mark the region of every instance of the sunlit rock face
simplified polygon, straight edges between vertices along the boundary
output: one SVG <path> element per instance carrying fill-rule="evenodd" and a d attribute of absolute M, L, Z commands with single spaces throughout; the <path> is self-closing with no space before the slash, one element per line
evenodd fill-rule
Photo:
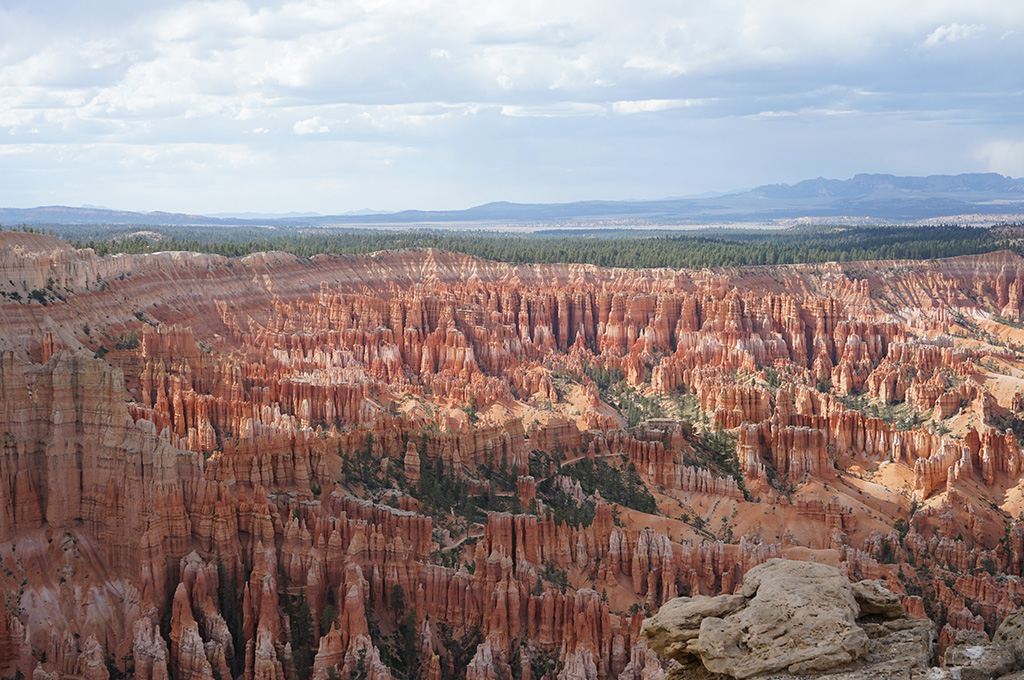
<path fill-rule="evenodd" d="M 513 266 L 428 249 L 305 259 L 275 252 L 234 259 L 189 253 L 99 257 L 37 233 L 0 236 L 0 623 L 0 675 L 108 677 L 112 669 L 144 678 L 407 678 L 410 671 L 428 678 L 650 678 L 668 669 L 641 638 L 641 621 L 677 596 L 739 596 L 751 570 L 775 557 L 834 567 L 845 581 L 877 580 L 909 615 L 934 622 L 937 654 L 981 644 L 969 635 L 991 636 L 1024 597 L 1020 425 L 1024 334 L 1016 320 L 1024 292 L 1024 261 L 1007 253 L 925 262 L 875 262 L 688 271 L 603 269 L 584 265 Z M 847 662 L 857 663 L 872 652 L 850 637 Z"/>

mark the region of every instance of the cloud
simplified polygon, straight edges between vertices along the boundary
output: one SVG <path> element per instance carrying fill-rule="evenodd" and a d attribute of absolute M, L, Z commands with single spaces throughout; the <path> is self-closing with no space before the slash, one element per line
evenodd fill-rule
<path fill-rule="evenodd" d="M 704 102 L 700 100 L 680 99 L 649 99 L 645 100 L 619 101 L 612 103 L 612 109 L 614 113 L 624 115 L 640 113 L 653 113 L 699 105 Z"/>
<path fill-rule="evenodd" d="M 500 108 L 503 116 L 523 118 L 557 118 L 602 115 L 607 114 L 607 110 L 602 104 L 581 102 L 560 102 L 544 105 L 505 105 Z"/>
<path fill-rule="evenodd" d="M 748 115 L 747 118 L 755 120 L 759 119 L 766 120 L 790 117 L 800 115 L 796 112 L 783 110 L 781 111 L 769 110 L 767 111 L 761 111 L 755 114 Z"/>
<path fill-rule="evenodd" d="M 982 32 L 986 26 L 979 24 L 960 24 L 955 22 L 948 25 L 943 25 L 938 27 L 928 35 L 924 42 L 924 46 L 934 46 L 946 42 L 958 42 L 975 36 Z"/>
<path fill-rule="evenodd" d="M 1019 79 L 1014 71 L 990 66 L 1024 62 L 1024 41 L 1004 38 L 1024 31 L 1024 3 L 1014 0 L 920 2 L 883 0 L 681 1 L 638 6 L 609 0 L 561 0 L 556 3 L 460 0 L 259 0 L 153 0 L 143 3 L 55 1 L 60 11 L 41 12 L 33 0 L 4 0 L 0 13 L 0 174 L 15 180 L 0 196 L 18 203 L 61 202 L 55 193 L 80 186 L 96 191 L 77 202 L 118 204 L 124 159 L 146 172 L 130 179 L 133 195 L 173 209 L 172 200 L 198 201 L 208 185 L 217 210 L 347 210 L 417 199 L 453 206 L 490 200 L 646 195 L 676 195 L 757 183 L 751 172 L 770 182 L 842 174 L 842 170 L 888 171 L 892 159 L 912 158 L 923 175 L 944 155 L 967 171 L 1013 161 L 997 148 L 980 153 L 992 139 L 1024 139 Z M 778 166 L 781 153 L 801 161 L 803 170 Z M 677 163 L 684 152 L 702 172 L 690 174 Z M 26 140 L 33 143 L 33 173 L 24 169 Z M 288 191 L 247 192 L 246 186 L 274 187 L 274 179 Z M 208 180 L 217 169 L 241 188 Z M 860 166 L 839 157 L 854 152 L 867 159 Z M 301 191 L 283 179 L 302 176 Z M 960 41 L 955 56 L 941 46 Z M 247 201 L 282 202 L 251 207 Z"/>
<path fill-rule="evenodd" d="M 1024 139 L 999 139 L 982 143 L 976 151 L 975 156 L 981 163 L 984 169 L 991 172 L 996 172 L 1013 177 L 1024 177 Z"/>
<path fill-rule="evenodd" d="M 302 121 L 296 122 L 293 127 L 293 131 L 297 134 L 301 135 L 322 134 L 330 132 L 330 129 L 318 115 Z"/>

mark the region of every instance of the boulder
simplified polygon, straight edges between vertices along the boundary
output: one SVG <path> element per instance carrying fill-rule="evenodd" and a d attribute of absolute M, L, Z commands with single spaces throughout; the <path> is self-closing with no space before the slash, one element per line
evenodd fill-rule
<path fill-rule="evenodd" d="M 645 622 L 643 631 L 651 648 L 666 658 L 682 661 L 697 655 L 707 670 L 741 679 L 784 670 L 794 673 L 821 672 L 850 663 L 863 656 L 868 650 L 868 634 L 855 622 L 861 610 L 850 583 L 836 568 L 819 564 L 778 559 L 772 559 L 748 571 L 739 594 L 732 596 L 681 598 L 665 604 L 655 617 Z M 888 600 L 880 588 L 866 587 L 872 601 L 885 604 Z"/>
<path fill-rule="evenodd" d="M 959 680 L 988 680 L 999 678 L 1012 672 L 1015 667 L 1014 652 L 1009 647 L 988 641 L 985 635 L 976 631 L 964 630 L 959 633 L 945 653 L 944 658 L 945 667 L 959 677 Z"/>
<path fill-rule="evenodd" d="M 812 677 L 816 680 L 957 680 L 957 672 L 933 667 L 934 660 L 932 656 L 935 639 L 935 629 L 930 620 L 903 618 L 879 622 L 861 624 L 869 638 L 869 652 L 852 667 L 836 670 L 819 675 L 800 675 L 800 680 Z M 724 676 L 711 673 L 696 659 L 690 656 L 690 661 L 673 665 L 667 676 L 668 680 L 722 680 Z M 784 672 L 759 676 L 759 680 L 799 680 Z M 999 680 L 1024 680 L 1024 673 L 1019 677 L 1008 676 Z"/>
<path fill-rule="evenodd" d="M 853 584 L 853 593 L 859 608 L 858 618 L 868 615 L 880 615 L 886 618 L 900 618 L 906 613 L 898 596 L 887 589 L 882 582 L 875 580 L 864 580 Z"/>
<path fill-rule="evenodd" d="M 1000 623 L 993 636 L 992 642 L 1006 646 L 1013 652 L 1015 661 L 1015 668 L 1024 670 L 1024 608 L 1015 610 Z"/>
<path fill-rule="evenodd" d="M 898 677 L 911 671 L 918 672 L 929 671 L 934 662 L 934 649 L 936 637 L 934 624 L 928 619 L 900 618 L 877 623 L 860 623 L 869 639 L 868 653 L 862 658 L 863 672 L 882 674 L 892 673 Z"/>
<path fill-rule="evenodd" d="M 817 677 L 821 680 L 886 680 L 893 678 L 952 680 L 961 672 L 960 680 L 974 680 L 986 667 L 997 671 L 1006 667 L 994 645 L 978 663 L 957 662 L 956 672 L 933 668 L 936 634 L 931 621 L 906 617 L 897 597 L 876 580 L 851 584 L 838 569 L 826 565 L 773 558 L 749 571 L 738 595 L 680 598 L 667 602 L 655 616 L 645 621 L 642 630 L 649 647 L 663 657 L 678 662 L 669 676 L 691 679 L 729 676 L 735 678 L 763 677 L 782 680 L 793 675 Z"/>
<path fill-rule="evenodd" d="M 856 623 L 859 610 L 851 584 L 836 568 L 822 564 L 773 559 L 747 572 L 740 594 L 752 598 L 746 607 L 724 618 L 707 617 L 701 623 L 697 646 L 701 660 L 710 671 L 729 675 L 741 679 L 785 669 L 792 673 L 820 672 L 852 662 L 867 653 L 868 636 Z"/>
<path fill-rule="evenodd" d="M 680 662 L 686 662 L 694 655 L 688 644 L 698 637 L 702 620 L 708 617 L 724 617 L 747 606 L 747 599 L 741 595 L 721 595 L 716 597 L 701 596 L 676 598 L 664 604 L 654 616 L 644 621 L 642 631 L 650 647 L 662 657 Z"/>

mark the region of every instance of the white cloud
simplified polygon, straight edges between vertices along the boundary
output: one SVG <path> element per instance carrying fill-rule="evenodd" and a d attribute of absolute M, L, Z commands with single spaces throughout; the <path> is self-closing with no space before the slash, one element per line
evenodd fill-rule
<path fill-rule="evenodd" d="M 165 172 L 177 170 L 207 170 L 217 168 L 241 169 L 255 165 L 260 161 L 260 155 L 245 145 L 239 144 L 183 143 L 166 143 L 157 145 L 118 145 L 122 165 L 127 168 Z"/>
<path fill-rule="evenodd" d="M 579 102 L 561 102 L 548 105 L 534 105 L 530 106 L 520 105 L 505 105 L 501 107 L 501 114 L 508 117 L 529 118 L 533 117 L 544 118 L 556 118 L 603 115 L 607 113 L 607 109 L 599 104 Z"/>
<path fill-rule="evenodd" d="M 784 110 L 780 111 L 771 110 L 767 111 L 763 111 L 746 116 L 751 119 L 774 119 L 791 117 L 799 115 L 794 111 L 788 111 Z"/>
<path fill-rule="evenodd" d="M 962 24 L 954 22 L 948 25 L 943 25 L 938 27 L 928 35 L 924 42 L 925 46 L 934 46 L 946 42 L 956 42 L 976 36 L 984 30 L 984 25 L 980 24 Z"/>
<path fill-rule="evenodd" d="M 745 116 L 748 120 L 767 120 L 799 117 L 803 119 L 808 119 L 824 117 L 835 117 L 844 116 L 863 115 L 865 112 L 854 109 L 842 108 L 814 107 L 806 107 L 796 111 L 788 110 L 771 110 L 763 111 Z"/>
<path fill-rule="evenodd" d="M 685 108 L 699 105 L 704 102 L 700 100 L 680 99 L 648 99 L 646 100 L 631 100 L 619 101 L 612 103 L 612 109 L 614 113 L 624 115 L 640 113 L 652 113 L 681 108 Z"/>
<path fill-rule="evenodd" d="M 679 61 L 653 56 L 648 54 L 628 56 L 624 62 L 624 66 L 629 69 L 635 69 L 650 72 L 657 76 L 666 77 L 670 77 L 682 75 L 686 74 L 686 68 L 684 64 Z"/>
<path fill-rule="evenodd" d="M 294 133 L 299 135 L 322 134 L 330 132 L 330 128 L 325 124 L 322 118 L 317 115 L 312 118 L 296 122 L 293 127 Z"/>
<path fill-rule="evenodd" d="M 1024 177 L 1024 139 L 999 139 L 986 142 L 980 145 L 974 154 L 986 171 L 995 172 L 1013 177 Z"/>
<path fill-rule="evenodd" d="M 341 181 L 368 191 L 369 166 L 430 172 L 451 201 L 496 186 L 529 201 L 528 191 L 556 191 L 558 182 L 536 180 L 535 165 L 561 169 L 554 177 L 589 183 L 593 197 L 605 186 L 619 192 L 632 167 L 659 168 L 664 196 L 681 194 L 679 165 L 668 151 L 694 131 L 716 130 L 708 140 L 706 169 L 746 130 L 773 136 L 790 123 L 832 127 L 851 120 L 843 135 L 870 137 L 874 126 L 926 115 L 933 127 L 916 127 L 934 149 L 944 148 L 952 117 L 974 123 L 958 127 L 959 156 L 980 164 L 990 162 L 971 153 L 989 139 L 1023 139 L 1019 87 L 1009 69 L 991 69 L 991 63 L 1020 63 L 1024 56 L 1022 40 L 994 40 L 1024 31 L 1024 3 L 1014 0 L 831 0 L 733 0 L 693 0 L 638 5 L 609 0 L 512 1 L 444 0 L 158 0 L 126 6 L 113 0 L 64 4 L 44 18 L 32 0 L 5 0 L 0 8 L 0 132 L 0 142 L 17 145 L 25 138 L 61 153 L 38 156 L 73 173 L 54 179 L 43 164 L 28 174 L 7 154 L 0 176 L 19 180 L 5 195 L 21 202 L 90 179 L 128 156 L 140 164 L 135 148 L 157 148 L 151 168 L 165 176 L 148 191 L 158 197 L 169 186 L 190 186 L 199 164 L 282 176 L 321 167 L 332 179 L 303 185 L 324 188 L 323 200 L 334 200 Z M 953 69 L 940 45 L 991 34 L 993 40 L 974 40 Z M 345 139 L 346 164 L 338 166 L 334 157 L 310 162 Z M 389 208 L 383 198 L 418 195 L 407 186 L 393 186 L 372 203 Z M 806 175 L 830 174 L 820 163 L 840 163 L 814 154 Z M 896 136 L 874 150 L 882 157 L 906 143 Z M 80 202 L 116 204 L 118 196 L 82 196 Z M 225 210 L 244 209 L 218 184 Z M 246 150 L 246 156 L 211 151 L 222 146 Z M 71 161 L 77 148 L 90 159 L 79 167 Z M 741 148 L 755 168 L 755 142 Z M 331 210 L 331 205 L 287 205 L 277 207 Z M 723 173 L 725 187 L 746 184 Z M 417 151 L 378 155 L 382 147 Z M 177 184 L 165 180 L 173 172 L 182 173 Z M 765 159 L 765 172 L 775 172 L 772 158 Z M 987 157 L 1011 161 L 995 149 Z M 792 145 L 805 144 L 794 128 Z M 745 161 L 734 157 L 728 173 Z M 249 166 L 248 157 L 268 162 Z"/>

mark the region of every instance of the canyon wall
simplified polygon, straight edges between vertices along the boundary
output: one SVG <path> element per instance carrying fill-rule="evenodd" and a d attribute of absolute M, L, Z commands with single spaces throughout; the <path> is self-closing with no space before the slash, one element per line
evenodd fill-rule
<path fill-rule="evenodd" d="M 877 262 L 691 271 L 603 269 L 586 265 L 512 266 L 429 249 L 303 259 L 275 252 L 234 259 L 188 253 L 98 257 L 43 235 L 0 233 L 0 585 L 0 673 L 38 677 L 243 678 L 559 678 L 652 678 L 663 670 L 639 635 L 642 618 L 676 596 L 738 592 L 748 570 L 776 556 L 832 564 L 850 579 L 882 579 L 912 615 L 935 620 L 943 649 L 963 630 L 990 634 L 1024 597 L 1024 498 L 1018 430 L 1022 423 L 1024 261 L 1008 252 L 930 262 Z"/>

